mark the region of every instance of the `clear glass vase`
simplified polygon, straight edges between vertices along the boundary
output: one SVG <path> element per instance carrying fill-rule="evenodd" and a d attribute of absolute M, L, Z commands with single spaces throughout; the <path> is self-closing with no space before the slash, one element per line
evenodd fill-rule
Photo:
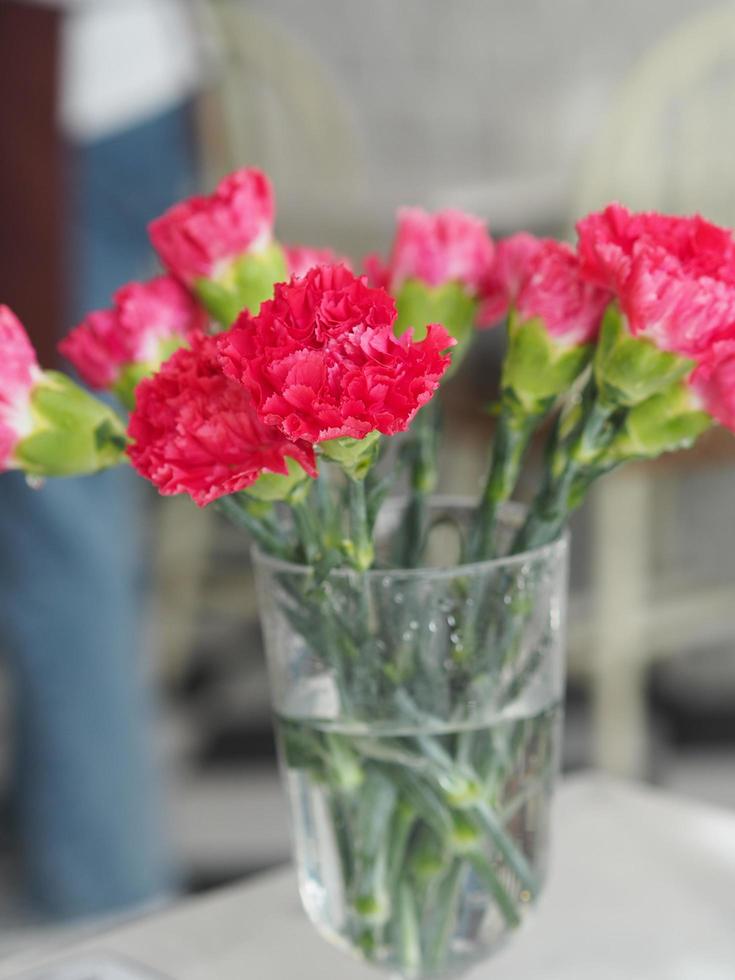
<path fill-rule="evenodd" d="M 255 561 L 281 759 L 291 806 L 298 877 L 303 904 L 314 925 L 327 938 L 380 967 L 406 977 L 445 977 L 461 972 L 493 950 L 520 925 L 542 889 L 547 863 L 550 799 L 559 761 L 564 673 L 564 634 L 567 570 L 567 538 L 529 552 L 474 564 L 451 566 L 455 544 L 469 518 L 469 507 L 438 499 L 431 504 L 432 532 L 427 551 L 437 566 L 406 570 L 332 571 L 320 582 L 314 570 L 256 554 Z M 508 547 L 521 516 L 513 509 L 505 512 L 498 531 L 500 550 Z M 400 504 L 388 508 L 380 530 L 386 549 L 403 517 Z"/>

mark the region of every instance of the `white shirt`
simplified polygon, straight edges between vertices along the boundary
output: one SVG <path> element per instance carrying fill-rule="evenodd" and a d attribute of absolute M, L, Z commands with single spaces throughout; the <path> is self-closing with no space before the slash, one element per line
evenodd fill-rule
<path fill-rule="evenodd" d="M 85 141 L 111 135 L 154 116 L 187 97 L 198 87 L 201 75 L 199 46 L 193 16 L 193 4 L 184 0 L 39 0 L 44 4 L 65 8 L 62 33 L 60 103 L 59 107 L 60 123 L 66 135 L 73 139 Z"/>

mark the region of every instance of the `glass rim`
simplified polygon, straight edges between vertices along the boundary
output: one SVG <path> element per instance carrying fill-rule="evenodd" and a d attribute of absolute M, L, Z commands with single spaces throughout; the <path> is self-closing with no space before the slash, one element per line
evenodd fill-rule
<path fill-rule="evenodd" d="M 401 568 L 371 568 L 364 571 L 349 567 L 335 568 L 328 573 L 327 579 L 333 577 L 345 578 L 357 576 L 369 578 L 445 578 L 460 575 L 476 574 L 498 568 L 510 568 L 554 554 L 562 555 L 567 551 L 570 539 L 569 527 L 565 525 L 560 534 L 551 542 L 513 554 L 450 566 Z M 313 573 L 313 566 L 289 561 L 266 553 L 255 542 L 251 549 L 255 563 L 276 570 L 296 574 L 307 575 Z M 463 495 L 438 494 L 429 496 L 427 502 L 431 505 L 470 510 L 476 506 L 477 499 Z M 524 515 L 529 510 L 525 505 L 515 502 L 507 502 L 500 507 L 501 518 L 507 514 Z M 387 498 L 384 505 L 386 507 L 401 501 L 408 501 L 408 495 L 403 494 Z"/>

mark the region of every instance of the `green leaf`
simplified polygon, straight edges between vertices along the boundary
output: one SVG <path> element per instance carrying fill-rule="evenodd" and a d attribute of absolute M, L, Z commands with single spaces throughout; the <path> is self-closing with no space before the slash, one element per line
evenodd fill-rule
<path fill-rule="evenodd" d="M 432 287 L 420 280 L 410 279 L 403 283 L 396 296 L 398 316 L 394 326 L 395 334 L 399 336 L 412 326 L 414 340 L 421 341 L 426 335 L 426 325 L 433 323 L 441 323 L 458 343 L 451 350 L 452 362 L 446 376 L 454 372 L 464 356 L 474 336 L 474 325 L 478 303 L 460 282 L 449 282 L 437 287 Z"/>
<path fill-rule="evenodd" d="M 156 373 L 164 362 L 177 350 L 186 345 L 185 341 L 179 336 L 172 336 L 159 341 L 157 355 L 154 359 L 144 362 L 127 364 L 122 369 L 112 391 L 120 400 L 124 407 L 132 411 L 135 406 L 135 390 L 140 382 Z"/>
<path fill-rule="evenodd" d="M 699 436 L 712 425 L 712 418 L 706 413 L 698 409 L 693 401 L 687 386 L 684 382 L 678 382 L 633 407 L 628 413 L 623 426 L 600 461 L 602 464 L 622 461 L 633 458 L 653 458 L 664 453 L 691 447 Z"/>
<path fill-rule="evenodd" d="M 633 337 L 628 330 L 624 316 L 614 302 L 607 308 L 602 324 L 594 360 L 594 372 L 601 402 L 612 407 L 630 407 L 644 401 L 652 395 L 665 389 L 675 382 L 685 377 L 694 366 L 693 362 L 679 355 L 661 350 L 650 340 L 644 337 Z"/>
<path fill-rule="evenodd" d="M 290 457 L 286 457 L 288 473 L 284 474 L 265 472 L 252 484 L 246 490 L 247 496 L 263 502 L 289 501 L 302 487 L 306 487 L 310 478 L 300 464 Z"/>
<path fill-rule="evenodd" d="M 352 480 L 363 480 L 376 460 L 379 451 L 380 433 L 375 429 L 360 440 L 348 437 L 326 440 L 319 444 L 319 451 L 327 459 L 339 465 Z"/>
<path fill-rule="evenodd" d="M 31 393 L 30 407 L 34 423 L 33 431 L 16 446 L 13 458 L 27 474 L 52 477 L 88 474 L 122 463 L 127 440 L 122 422 L 113 410 L 104 402 L 94 397 L 61 372 L 45 371 Z"/>
<path fill-rule="evenodd" d="M 202 303 L 223 329 L 230 327 L 244 309 L 256 315 L 262 302 L 272 297 L 274 285 L 287 279 L 288 275 L 286 260 L 283 250 L 276 242 L 261 251 L 248 252 L 231 262 L 216 279 L 199 279 L 194 284 L 194 290 Z"/>
<path fill-rule="evenodd" d="M 593 351 L 592 345 L 578 345 L 570 347 L 559 343 L 550 335 L 541 319 L 537 318 L 519 321 L 516 315 L 512 313 L 508 326 L 508 348 L 503 365 L 501 385 L 506 403 L 512 398 L 516 400 L 520 413 L 528 415 L 539 415 L 544 413 L 561 393 L 567 391 L 589 362 Z"/>

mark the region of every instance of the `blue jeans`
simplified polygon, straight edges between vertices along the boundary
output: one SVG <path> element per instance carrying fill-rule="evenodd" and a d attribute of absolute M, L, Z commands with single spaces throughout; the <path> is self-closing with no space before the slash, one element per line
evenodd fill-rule
<path fill-rule="evenodd" d="M 17 473 L 0 476 L 0 646 L 7 654 L 14 700 L 15 758 L 12 806 L 28 892 L 40 914 L 66 918 L 107 912 L 151 900 L 171 890 L 174 878 L 164 835 L 151 730 L 151 700 L 139 651 L 143 583 L 141 490 L 132 472 L 121 470 L 86 478 L 51 481 L 34 492 Z M 145 223 L 193 188 L 194 164 L 187 114 L 183 107 L 114 137 L 70 150 L 68 235 L 71 292 L 70 327 L 91 309 L 108 305 L 114 289 L 133 278 L 148 277 L 154 266 Z"/>

